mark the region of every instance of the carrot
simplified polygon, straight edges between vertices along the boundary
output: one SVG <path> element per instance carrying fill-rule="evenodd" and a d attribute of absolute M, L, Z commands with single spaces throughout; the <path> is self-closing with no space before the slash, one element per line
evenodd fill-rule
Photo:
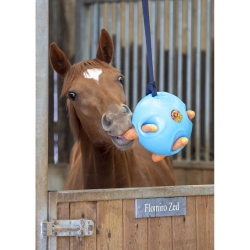
<path fill-rule="evenodd" d="M 188 138 L 184 137 L 180 137 L 182 138 L 177 139 L 174 143 L 172 147 L 172 149 L 173 151 L 186 145 L 188 142 L 189 141 Z"/>
<path fill-rule="evenodd" d="M 159 129 L 158 128 L 155 124 L 146 124 L 142 125 L 142 131 L 147 132 L 155 132 Z"/>
<path fill-rule="evenodd" d="M 136 132 L 135 128 L 130 128 L 132 129 L 127 130 L 124 134 L 123 136 L 128 140 L 134 140 L 138 138 L 137 132 Z"/>
<path fill-rule="evenodd" d="M 152 155 L 152 159 L 154 162 L 158 162 L 164 159 L 166 156 L 160 155 L 153 153 Z"/>

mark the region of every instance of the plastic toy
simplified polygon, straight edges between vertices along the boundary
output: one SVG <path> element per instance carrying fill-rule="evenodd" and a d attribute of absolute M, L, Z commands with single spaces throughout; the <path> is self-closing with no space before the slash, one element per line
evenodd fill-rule
<path fill-rule="evenodd" d="M 184 148 L 184 147 L 188 142 L 191 135 L 193 123 L 189 120 L 195 117 L 195 112 L 191 110 L 186 111 L 186 105 L 175 95 L 165 92 L 158 92 L 154 97 L 150 93 L 142 99 L 137 105 L 133 113 L 132 122 L 134 127 L 126 132 L 123 136 L 128 140 L 133 140 L 138 138 L 141 145 L 148 150 L 153 153 L 152 158 L 153 161 L 157 162 L 168 156 L 174 155 Z"/>
<path fill-rule="evenodd" d="M 188 142 L 192 131 L 192 122 L 190 121 L 195 115 L 194 111 L 186 111 L 186 105 L 176 96 L 167 92 L 156 92 L 156 85 L 154 79 L 151 47 L 150 30 L 148 4 L 148 1 L 144 0 L 142 3 L 144 22 L 144 26 L 148 57 L 148 64 L 150 80 L 146 91 L 146 95 L 137 105 L 134 111 L 132 119 L 133 128 L 124 133 L 124 137 L 128 140 L 132 140 L 138 138 L 141 145 L 145 148 L 153 153 L 152 158 L 153 161 L 157 162 L 168 156 L 178 153 Z"/>

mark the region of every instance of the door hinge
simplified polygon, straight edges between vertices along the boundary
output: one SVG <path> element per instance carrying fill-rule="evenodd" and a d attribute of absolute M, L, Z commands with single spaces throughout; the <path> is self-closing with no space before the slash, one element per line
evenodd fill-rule
<path fill-rule="evenodd" d="M 42 235 L 47 237 L 56 236 L 54 237 L 61 236 L 76 236 L 78 242 L 81 242 L 83 237 L 86 236 L 91 236 L 93 233 L 94 227 L 94 223 L 92 220 L 80 219 L 78 220 L 60 220 L 44 221 L 42 224 Z"/>

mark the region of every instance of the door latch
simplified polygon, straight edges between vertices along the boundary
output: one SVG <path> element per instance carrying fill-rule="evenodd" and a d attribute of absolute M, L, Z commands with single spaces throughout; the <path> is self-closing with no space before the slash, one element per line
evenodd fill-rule
<path fill-rule="evenodd" d="M 78 220 L 54 220 L 49 222 L 45 220 L 42 224 L 42 235 L 47 237 L 56 236 L 54 237 L 61 236 L 76 236 L 77 242 L 81 242 L 83 237 L 86 236 L 90 236 L 93 234 L 94 226 L 94 222 L 91 220 L 80 219 Z"/>

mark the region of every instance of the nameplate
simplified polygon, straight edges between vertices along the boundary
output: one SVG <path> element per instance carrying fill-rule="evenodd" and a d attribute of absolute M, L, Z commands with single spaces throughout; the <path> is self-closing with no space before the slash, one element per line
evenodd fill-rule
<path fill-rule="evenodd" d="M 186 215 L 186 197 L 170 197 L 168 198 L 161 198 L 139 199 L 135 199 L 135 218 L 141 218 L 156 217 L 173 216 L 177 216 Z"/>

